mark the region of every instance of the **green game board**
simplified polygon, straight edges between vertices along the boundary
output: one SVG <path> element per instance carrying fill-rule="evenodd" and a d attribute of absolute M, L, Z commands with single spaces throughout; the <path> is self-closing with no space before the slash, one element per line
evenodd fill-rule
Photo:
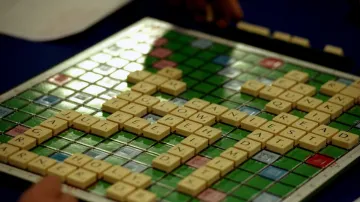
<path fill-rule="evenodd" d="M 317 88 L 314 97 L 325 102 L 331 97 L 320 92 L 320 87 L 328 81 L 333 80 L 348 86 L 360 78 L 323 67 L 238 43 L 179 28 L 164 22 L 149 18 L 145 18 L 139 22 L 16 88 L 2 95 L 0 99 L 0 142 L 5 143 L 30 128 L 38 125 L 62 110 L 70 109 L 105 120 L 110 114 L 101 110 L 102 103 L 129 89 L 133 85 L 125 81 L 129 73 L 139 70 L 144 70 L 154 73 L 165 67 L 171 66 L 182 70 L 182 80 L 187 86 L 187 90 L 176 97 L 159 91 L 152 95 L 163 101 L 170 101 L 180 106 L 193 98 L 198 98 L 233 109 L 270 120 L 277 115 L 265 111 L 265 106 L 269 101 L 240 92 L 242 85 L 249 80 L 256 80 L 268 85 L 288 72 L 295 70 L 307 73 L 311 79 L 306 83 Z M 133 171 L 143 173 L 151 177 L 151 185 L 146 189 L 156 194 L 157 200 L 166 201 L 257 201 L 299 201 L 306 197 L 343 169 L 360 155 L 360 147 L 358 143 L 353 147 L 346 149 L 329 143 L 318 152 L 313 152 L 297 145 L 284 154 L 278 153 L 264 149 L 252 156 L 194 197 L 176 190 L 178 182 L 247 136 L 251 132 L 239 127 L 232 126 L 218 121 L 212 127 L 222 130 L 221 138 L 169 173 L 153 168 L 152 160 L 183 140 L 184 136 L 173 132 L 159 142 L 124 130 L 119 131 L 107 138 L 70 128 L 31 149 L 36 154 L 49 157 L 59 162 L 76 153 L 83 153 L 95 159 L 100 159 L 115 165 L 120 165 Z M 360 136 L 360 104 L 355 104 L 327 125 Z M 112 185 L 101 179 L 84 190 L 64 185 L 67 191 L 82 199 L 92 201 L 112 201 L 106 195 L 106 189 Z M 41 178 L 37 175 L 0 162 L 0 171 L 34 182 Z M 148 112 L 143 118 L 153 123 L 162 117 Z M 294 108 L 289 113 L 302 118 L 308 113 Z"/>

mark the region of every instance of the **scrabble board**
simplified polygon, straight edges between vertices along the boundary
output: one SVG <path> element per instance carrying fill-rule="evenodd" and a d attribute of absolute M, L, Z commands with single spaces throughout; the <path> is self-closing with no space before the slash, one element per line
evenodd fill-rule
<path fill-rule="evenodd" d="M 47 175 L 57 175 L 64 182 L 63 191 L 87 201 L 228 201 L 299 201 L 305 199 L 360 156 L 359 136 L 360 132 L 360 82 L 359 77 L 243 44 L 185 29 L 151 18 L 145 18 L 89 49 L 0 96 L 0 171 L 35 183 Z"/>

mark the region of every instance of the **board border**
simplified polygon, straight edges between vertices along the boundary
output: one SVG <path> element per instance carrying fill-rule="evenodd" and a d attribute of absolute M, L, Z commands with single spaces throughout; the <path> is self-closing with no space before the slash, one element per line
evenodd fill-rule
<path fill-rule="evenodd" d="M 227 45 L 236 49 L 248 52 L 265 55 L 278 58 L 284 61 L 296 64 L 322 72 L 354 80 L 360 79 L 360 77 L 337 70 L 280 54 L 256 47 L 233 41 L 214 36 L 197 31 L 182 28 L 154 18 L 149 17 L 145 17 L 126 28 L 114 34 L 59 64 L 6 92 L 0 96 L 0 103 L 16 95 L 41 82 L 71 66 L 87 58 L 91 55 L 115 43 L 120 38 L 128 32 L 135 31 L 140 28 L 143 23 L 156 23 L 164 28 L 168 30 L 172 30 L 198 37 L 211 40 L 221 44 Z M 286 197 L 283 201 L 286 202 L 303 200 L 314 192 L 312 191 L 318 188 L 325 184 L 331 178 L 338 174 L 347 166 L 359 157 L 360 157 L 360 145 L 357 145 L 355 148 L 337 160 L 331 165 L 324 170 L 320 172 L 314 177 L 305 183 L 299 188 Z M 89 201 L 109 202 L 113 202 L 113 200 L 64 184 L 63 183 L 62 190 L 63 192 L 71 194 L 81 199 Z M 8 174 L 34 183 L 39 181 L 42 177 L 27 171 L 16 168 L 6 164 L 0 163 L 0 171 Z"/>

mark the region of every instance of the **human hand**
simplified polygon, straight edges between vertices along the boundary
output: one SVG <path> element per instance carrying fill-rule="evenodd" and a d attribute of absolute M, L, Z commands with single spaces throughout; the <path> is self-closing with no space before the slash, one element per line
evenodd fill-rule
<path fill-rule="evenodd" d="M 187 8 L 193 13 L 196 20 L 199 21 L 203 21 L 214 22 L 220 27 L 225 27 L 233 20 L 240 20 L 243 16 L 243 12 L 238 1 L 239 0 L 170 0 L 173 5 L 180 5 L 181 3 L 185 3 Z"/>
<path fill-rule="evenodd" d="M 72 196 L 68 194 L 62 193 L 61 188 L 61 182 L 58 178 L 58 177 L 53 176 L 49 176 L 47 177 L 46 177 L 36 184 L 35 184 L 23 193 L 19 201 L 20 202 L 77 202 L 78 200 Z"/>

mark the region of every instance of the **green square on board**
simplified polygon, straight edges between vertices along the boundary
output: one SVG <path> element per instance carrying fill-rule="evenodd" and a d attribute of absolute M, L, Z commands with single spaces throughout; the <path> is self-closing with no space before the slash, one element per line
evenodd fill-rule
<path fill-rule="evenodd" d="M 249 159 L 243 163 L 240 167 L 241 169 L 251 172 L 255 173 L 257 172 L 266 166 L 267 165 L 263 163 L 252 159 Z"/>
<path fill-rule="evenodd" d="M 63 110 L 74 109 L 79 105 L 65 101 L 63 101 L 59 103 L 52 108 L 54 108 L 58 110 Z"/>
<path fill-rule="evenodd" d="M 65 86 L 74 90 L 78 90 L 78 91 L 84 88 L 89 85 L 87 82 L 76 80 L 72 80 L 72 81 L 66 84 Z"/>
<path fill-rule="evenodd" d="M 128 160 L 124 158 L 113 155 L 111 155 L 107 157 L 103 160 L 105 161 L 112 164 L 113 165 L 121 165 L 125 164 Z"/>
<path fill-rule="evenodd" d="M 305 150 L 301 148 L 297 147 L 296 147 L 286 154 L 287 157 L 290 157 L 300 161 L 304 161 L 312 155 L 313 153 L 308 150 Z"/>
<path fill-rule="evenodd" d="M 46 147 L 40 146 L 38 146 L 33 149 L 31 151 L 38 155 L 43 156 L 49 156 L 55 152 L 55 151 Z"/>
<path fill-rule="evenodd" d="M 225 176 L 225 178 L 230 179 L 232 180 L 240 183 L 243 182 L 251 176 L 253 175 L 253 174 L 244 170 L 240 169 L 236 169 L 234 170 Z"/>
<path fill-rule="evenodd" d="M 158 59 L 154 57 L 150 56 L 146 56 L 145 60 L 143 62 L 144 65 L 149 66 L 158 61 Z M 153 71 L 156 71 L 156 69 L 151 68 Z M 154 73 L 156 72 L 152 72 Z"/>
<path fill-rule="evenodd" d="M 309 177 L 313 176 L 315 174 L 320 171 L 320 169 L 310 165 L 306 164 L 303 164 L 301 165 L 294 170 L 293 172 L 299 174 Z"/>
<path fill-rule="evenodd" d="M 317 92 L 318 90 L 319 92 L 322 85 L 321 83 L 311 80 L 308 82 L 308 85 L 310 85 L 316 88 Z"/>
<path fill-rule="evenodd" d="M 191 42 L 196 38 L 188 35 L 182 34 L 178 34 L 181 36 L 177 38 L 177 40 L 184 43 L 189 43 Z"/>
<path fill-rule="evenodd" d="M 157 143 L 154 145 L 149 149 L 147 150 L 149 151 L 157 154 L 161 154 L 167 152 L 171 147 L 165 144 L 161 143 Z"/>
<path fill-rule="evenodd" d="M 180 142 L 185 138 L 179 135 L 173 134 L 170 135 L 166 137 L 166 138 L 161 141 L 163 142 L 171 145 L 175 145 L 180 143 Z"/>
<path fill-rule="evenodd" d="M 173 98 L 173 96 L 163 93 L 159 92 L 158 92 L 153 95 L 153 96 L 159 99 L 161 100 L 159 101 L 167 101 Z"/>
<path fill-rule="evenodd" d="M 328 145 L 328 146 L 321 150 L 319 153 L 322 154 L 335 158 L 338 158 L 343 155 L 348 151 L 346 150 L 332 145 Z"/>
<path fill-rule="evenodd" d="M 11 121 L 20 123 L 30 118 L 31 116 L 30 114 L 18 111 L 15 112 L 9 115 L 4 119 L 6 119 Z"/>
<path fill-rule="evenodd" d="M 183 63 L 186 65 L 192 67 L 197 68 L 203 65 L 204 63 L 205 62 L 199 59 L 193 58 L 191 58 Z M 202 71 L 198 72 L 195 71 L 193 74 L 189 74 L 194 76 L 191 76 L 195 78 L 196 78 L 200 80 L 201 80 L 208 76 L 208 74 L 206 74 L 206 73 Z"/>
<path fill-rule="evenodd" d="M 180 95 L 179 95 L 180 97 L 185 99 L 190 100 L 193 98 L 198 98 L 204 95 L 204 94 L 191 90 L 188 90 L 186 91 Z"/>
<path fill-rule="evenodd" d="M 328 124 L 328 126 L 336 128 L 340 130 L 347 131 L 350 129 L 350 126 L 345 125 L 338 122 L 330 122 L 332 123 Z"/>
<path fill-rule="evenodd" d="M 244 202 L 246 201 L 232 196 L 227 195 L 229 196 L 226 196 L 224 200 L 221 201 L 223 202 Z"/>
<path fill-rule="evenodd" d="M 307 68 L 303 68 L 301 71 L 309 74 L 309 77 L 312 78 L 316 77 L 319 73 L 318 71 L 311 69 Z"/>
<path fill-rule="evenodd" d="M 175 51 L 183 47 L 183 44 L 176 43 L 172 42 L 168 42 L 165 46 L 164 44 L 164 47 L 169 49 L 173 51 Z"/>
<path fill-rule="evenodd" d="M 297 166 L 300 162 L 296 160 L 290 159 L 292 158 L 283 157 L 279 159 L 275 162 L 272 164 L 274 165 L 281 168 L 288 170 L 290 170 Z"/>
<path fill-rule="evenodd" d="M 152 162 L 153 159 L 157 157 L 156 156 L 148 153 L 147 152 L 143 152 L 145 153 L 142 153 L 135 158 L 134 160 L 135 160 L 142 163 L 147 165 L 150 166 L 151 166 Z"/>
<path fill-rule="evenodd" d="M 319 93 L 316 94 L 312 97 L 322 100 L 324 102 L 326 102 L 330 97 L 326 95 Z"/>
<path fill-rule="evenodd" d="M 86 71 L 82 69 L 78 68 L 69 68 L 64 71 L 62 73 L 71 77 L 77 77 L 85 73 Z"/>
<path fill-rule="evenodd" d="M 61 137 L 71 140 L 76 140 L 78 139 L 85 134 L 85 133 L 79 130 L 77 130 L 73 128 L 70 128 L 66 130 L 59 135 Z"/>
<path fill-rule="evenodd" d="M 173 202 L 182 202 L 190 200 L 192 198 L 188 195 L 186 195 L 179 192 L 173 192 L 165 198 L 165 200 Z"/>
<path fill-rule="evenodd" d="M 150 147 L 155 144 L 155 141 L 147 138 L 141 137 L 139 137 L 137 138 L 131 142 L 130 141 L 130 145 L 132 145 L 136 147 L 144 149 L 148 149 Z"/>
<path fill-rule="evenodd" d="M 101 99 L 95 98 L 85 104 L 86 106 L 91 107 L 95 109 L 101 110 L 103 103 L 105 103 L 105 100 Z"/>
<path fill-rule="evenodd" d="M 100 143 L 100 144 L 96 146 L 99 150 L 100 149 L 104 150 L 108 152 L 112 152 L 118 149 L 124 145 L 124 144 L 116 142 L 117 141 L 106 140 Z"/>
<path fill-rule="evenodd" d="M 318 74 L 315 79 L 315 80 L 319 81 L 323 83 L 325 83 L 330 80 L 335 80 L 336 78 L 337 77 L 329 74 L 321 73 L 322 74 Z"/>
<path fill-rule="evenodd" d="M 221 70 L 222 68 L 223 70 L 223 66 L 212 63 L 208 63 L 204 65 L 199 68 L 200 69 L 211 73 L 215 73 Z"/>
<path fill-rule="evenodd" d="M 45 121 L 46 120 L 38 117 L 35 117 L 35 116 L 31 118 L 22 124 L 28 127 L 34 127 L 41 124 L 44 120 Z"/>
<path fill-rule="evenodd" d="M 192 68 L 181 64 L 177 66 L 177 70 L 178 69 L 182 70 L 184 76 L 185 75 L 186 75 L 192 72 L 193 68 Z"/>
<path fill-rule="evenodd" d="M 44 145 L 51 148 L 56 149 L 60 149 L 64 147 L 70 143 L 70 141 L 60 138 L 54 137 L 44 143 L 42 144 Z"/>
<path fill-rule="evenodd" d="M 217 87 L 215 86 L 204 82 L 202 83 L 201 83 L 193 87 L 193 89 L 203 93 L 208 93 L 215 89 Z"/>
<path fill-rule="evenodd" d="M 198 83 L 198 81 L 191 78 L 187 76 L 183 78 L 183 83 L 184 81 L 187 85 L 187 89 L 191 88 L 192 87 L 196 84 Z"/>
<path fill-rule="evenodd" d="M 237 140 L 240 140 L 244 138 L 249 134 L 250 134 L 250 132 L 242 129 L 237 129 L 233 131 L 228 134 L 227 136 Z"/>
<path fill-rule="evenodd" d="M 110 139 L 113 140 L 125 143 L 129 142 L 135 138 L 136 136 L 137 135 L 123 131 L 121 131 L 111 136 Z"/>
<path fill-rule="evenodd" d="M 162 171 L 155 169 L 151 168 L 147 168 L 149 169 L 146 169 L 143 173 L 151 177 L 153 181 L 156 181 L 162 178 L 166 173 Z"/>
<path fill-rule="evenodd" d="M 228 149 L 228 148 L 233 146 L 238 142 L 234 140 L 229 138 L 224 137 L 222 138 L 215 143 L 215 146 L 219 147 L 223 149 Z"/>
<path fill-rule="evenodd" d="M 232 67 L 238 69 L 242 71 L 246 71 L 244 72 L 251 70 L 249 69 L 253 67 L 253 65 L 242 61 L 237 61 L 236 63 L 232 65 Z"/>
<path fill-rule="evenodd" d="M 207 95 L 201 98 L 202 99 L 211 103 L 213 103 L 217 104 L 223 101 L 223 99 L 209 95 Z"/>
<path fill-rule="evenodd" d="M 214 58 L 214 57 L 217 55 L 209 51 L 201 51 L 197 56 L 197 57 L 206 61 L 206 60 L 210 60 Z"/>
<path fill-rule="evenodd" d="M 243 185 L 241 186 L 235 190 L 232 194 L 238 197 L 248 200 L 250 199 L 259 193 L 259 190 L 253 188 L 248 186 Z"/>
<path fill-rule="evenodd" d="M 93 146 L 101 142 L 104 138 L 94 135 L 88 134 L 84 136 L 77 141 L 78 142 L 88 145 Z"/>
<path fill-rule="evenodd" d="M 48 109 L 44 111 L 39 114 L 38 116 L 45 118 L 46 118 L 46 119 L 51 117 L 58 113 L 60 111 L 57 111 L 53 109 Z"/>
<path fill-rule="evenodd" d="M 34 89 L 46 94 L 57 87 L 56 85 L 45 82 L 43 83 L 41 83 L 34 87 Z"/>
<path fill-rule="evenodd" d="M 252 178 L 249 181 L 248 180 L 246 184 L 259 189 L 263 189 L 271 183 L 273 182 L 273 181 L 263 177 L 256 175 L 256 176 Z"/>
<path fill-rule="evenodd" d="M 295 109 L 294 109 L 289 113 L 296 116 L 300 118 L 302 118 L 308 113 L 303 111 L 302 111 Z"/>
<path fill-rule="evenodd" d="M 243 61 L 255 64 L 260 62 L 263 58 L 263 57 L 253 54 L 249 54 L 242 59 Z"/>
<path fill-rule="evenodd" d="M 294 174 L 295 173 L 290 173 L 284 177 L 280 180 L 280 182 L 296 187 L 303 183 L 303 182 L 307 180 L 307 178 L 300 175 Z"/>
<path fill-rule="evenodd" d="M 196 198 L 191 198 L 193 199 L 189 202 L 202 202 L 200 200 Z"/>
<path fill-rule="evenodd" d="M 211 74 L 207 72 L 199 70 L 196 70 L 194 71 L 187 76 L 189 76 L 195 79 L 199 80 L 203 80 L 210 76 Z"/>
<path fill-rule="evenodd" d="M 15 124 L 11 122 L 0 119 L 0 132 L 4 132 L 11 128 L 15 126 L 17 124 Z"/>
<path fill-rule="evenodd" d="M 220 104 L 220 105 L 224 106 L 230 109 L 234 109 L 239 106 L 239 104 L 229 101 L 225 101 Z"/>
<path fill-rule="evenodd" d="M 95 112 L 96 112 L 96 111 L 90 108 L 86 107 L 80 107 L 75 110 L 75 111 L 79 112 L 79 113 L 91 115 L 92 114 Z"/>
<path fill-rule="evenodd" d="M 218 86 L 223 84 L 229 80 L 229 78 L 223 76 L 217 75 L 213 75 L 211 76 L 205 80 L 207 82 Z"/>
<path fill-rule="evenodd" d="M 246 104 L 248 105 L 255 108 L 260 109 L 260 110 L 265 108 L 265 106 L 268 102 L 269 101 L 259 98 L 255 98 L 255 99 L 248 103 Z"/>
<path fill-rule="evenodd" d="M 87 149 L 88 151 L 89 147 L 79 144 L 73 143 L 75 144 L 71 144 L 66 147 L 61 151 L 66 152 L 71 154 L 80 153 L 84 153 Z"/>
<path fill-rule="evenodd" d="M 237 92 L 223 88 L 218 88 L 218 89 L 214 91 L 211 93 L 213 96 L 217 96 L 222 98 L 225 99 L 235 94 Z"/>
<path fill-rule="evenodd" d="M 257 75 L 268 75 L 271 71 L 272 70 L 263 67 L 257 66 L 255 66 L 255 67 L 249 70 L 249 72 L 254 74 Z"/>
<path fill-rule="evenodd" d="M 160 183 L 169 187 L 176 188 L 176 187 L 178 183 L 178 182 L 182 179 L 173 175 L 167 175 L 167 176 L 163 178 L 160 181 L 159 179 L 159 183 Z"/>
<path fill-rule="evenodd" d="M 336 121 L 344 124 L 351 125 L 351 126 L 356 124 L 360 121 L 360 117 L 355 116 L 347 113 L 343 113 L 341 116 L 336 119 Z"/>
<path fill-rule="evenodd" d="M 251 101 L 254 97 L 246 94 L 244 93 L 237 93 L 235 94 L 229 98 L 227 98 L 231 101 L 241 104 Z"/>
<path fill-rule="evenodd" d="M 256 116 L 258 116 L 262 118 L 264 118 L 268 120 L 269 121 L 270 121 L 276 116 L 271 114 L 270 114 L 266 112 L 261 112 L 261 113 Z"/>
<path fill-rule="evenodd" d="M 11 138 L 12 140 L 12 137 L 4 134 L 1 134 L 0 137 L 0 143 L 7 143 Z"/>
<path fill-rule="evenodd" d="M 109 116 L 112 114 L 102 111 L 100 111 L 98 112 L 92 116 L 103 120 L 104 120 Z"/>
<path fill-rule="evenodd" d="M 225 45 L 214 43 L 210 48 L 209 50 L 217 53 L 223 53 L 231 48 Z"/>
<path fill-rule="evenodd" d="M 266 77 L 270 79 L 275 80 L 279 78 L 284 76 L 285 74 L 282 72 L 275 70 L 274 70 L 269 74 L 265 75 Z"/>
<path fill-rule="evenodd" d="M 25 100 L 17 98 L 12 98 L 8 100 L 1 104 L 3 105 L 10 108 L 17 109 L 21 108 L 27 105 L 29 102 Z"/>
<path fill-rule="evenodd" d="M 238 184 L 234 182 L 227 179 L 223 179 L 225 178 L 221 179 L 211 187 L 213 188 L 220 191 L 225 192 L 223 193 L 228 193 L 235 188 Z"/>
<path fill-rule="evenodd" d="M 275 183 L 275 184 L 271 186 L 268 190 L 268 192 L 282 197 L 285 196 L 293 190 L 295 188 L 279 183 Z"/>
<path fill-rule="evenodd" d="M 24 99 L 33 101 L 34 100 L 40 97 L 41 95 L 42 97 L 42 94 L 36 91 L 30 90 L 28 90 L 24 92 L 17 96 Z"/>
<path fill-rule="evenodd" d="M 111 185 L 111 184 L 102 180 L 98 180 L 100 181 L 97 181 L 94 185 L 89 188 L 88 187 L 88 191 L 90 191 L 90 192 L 101 196 L 105 196 L 106 195 L 106 191 Z"/>
<path fill-rule="evenodd" d="M 281 67 L 278 69 L 285 72 L 293 71 L 291 70 L 297 70 L 301 71 L 301 67 L 298 66 L 293 64 L 287 63 L 286 63 Z"/>
<path fill-rule="evenodd" d="M 199 51 L 200 51 L 200 49 L 189 46 L 186 46 L 180 50 L 180 52 L 186 55 L 191 56 L 195 54 Z"/>
<path fill-rule="evenodd" d="M 194 171 L 197 169 L 191 167 L 184 164 L 178 168 L 174 171 L 172 172 L 173 174 L 181 177 L 185 177 L 189 175 Z"/>
<path fill-rule="evenodd" d="M 174 53 L 167 58 L 175 62 L 179 63 L 183 61 L 188 57 L 182 54 L 176 53 Z"/>
<path fill-rule="evenodd" d="M 221 130 L 223 135 L 225 135 L 231 132 L 235 127 L 225 124 L 221 123 L 216 123 L 216 124 L 211 127 L 213 127 Z"/>
<path fill-rule="evenodd" d="M 213 158 L 220 156 L 220 154 L 224 151 L 222 150 L 212 146 L 211 146 L 207 148 L 200 153 L 200 154 L 204 156 L 212 159 Z"/>
<path fill-rule="evenodd" d="M 52 94 L 50 95 L 53 95 L 61 98 L 64 99 L 68 97 L 74 93 L 76 92 L 74 91 L 69 89 L 58 87 L 60 88 L 58 88 L 50 93 Z"/>
<path fill-rule="evenodd" d="M 348 109 L 348 113 L 358 116 L 360 116 L 360 105 L 357 105 L 353 106 L 349 111 Z"/>
<path fill-rule="evenodd" d="M 171 39 L 175 39 L 179 37 L 180 35 L 178 32 L 171 30 L 167 31 L 163 36 L 164 38 Z"/>
<path fill-rule="evenodd" d="M 152 185 L 148 190 L 153 193 L 156 194 L 157 197 L 160 198 L 161 198 L 167 195 L 170 191 L 170 190 L 164 187 L 157 185 Z"/>
<path fill-rule="evenodd" d="M 356 128 L 352 128 L 349 132 L 355 134 L 360 135 L 360 129 Z"/>
<path fill-rule="evenodd" d="M 245 82 L 249 80 L 256 80 L 258 77 L 255 75 L 247 73 L 246 73 L 239 75 L 236 79 L 240 81 Z"/>
<path fill-rule="evenodd" d="M 31 103 L 31 104 L 28 105 L 23 108 L 19 109 L 22 111 L 32 114 L 37 114 L 41 112 L 47 108 L 40 105 Z"/>

